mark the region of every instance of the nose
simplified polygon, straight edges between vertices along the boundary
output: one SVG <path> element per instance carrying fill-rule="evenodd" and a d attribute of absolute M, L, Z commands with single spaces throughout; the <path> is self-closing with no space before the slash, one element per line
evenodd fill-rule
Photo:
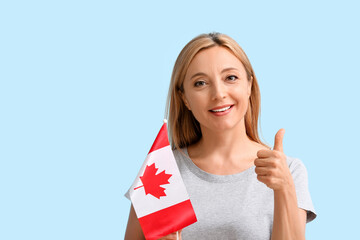
<path fill-rule="evenodd" d="M 226 98 L 227 93 L 226 92 L 226 86 L 224 86 L 224 84 L 221 80 L 219 81 L 215 81 L 212 87 L 212 100 L 220 100 Z"/>

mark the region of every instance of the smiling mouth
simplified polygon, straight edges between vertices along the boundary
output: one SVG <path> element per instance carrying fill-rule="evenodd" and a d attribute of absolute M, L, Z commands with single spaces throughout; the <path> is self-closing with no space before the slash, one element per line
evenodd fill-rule
<path fill-rule="evenodd" d="M 219 112 L 223 112 L 233 107 L 233 105 L 219 109 L 213 110 L 208 110 L 211 112 L 215 112 L 215 113 Z"/>

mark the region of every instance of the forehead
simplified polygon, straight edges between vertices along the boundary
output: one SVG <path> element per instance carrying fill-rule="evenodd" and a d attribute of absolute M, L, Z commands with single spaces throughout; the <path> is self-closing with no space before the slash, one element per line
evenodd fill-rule
<path fill-rule="evenodd" d="M 211 71 L 221 72 L 222 69 L 232 67 L 236 68 L 243 72 L 245 72 L 244 66 L 241 62 L 230 50 L 225 47 L 216 46 L 208 49 L 204 49 L 197 53 L 191 62 L 187 71 L 186 78 L 190 75 L 194 74 L 200 71 L 205 73 L 209 73 Z"/>

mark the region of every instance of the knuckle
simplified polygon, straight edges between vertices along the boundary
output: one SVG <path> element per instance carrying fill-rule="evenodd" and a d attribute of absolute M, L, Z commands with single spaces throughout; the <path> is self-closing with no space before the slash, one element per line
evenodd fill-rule
<path fill-rule="evenodd" d="M 277 158 L 276 157 L 276 162 L 277 164 L 281 164 L 283 162 L 283 158 L 281 157 Z"/>
<path fill-rule="evenodd" d="M 281 152 L 278 151 L 274 151 L 274 156 L 277 158 L 281 158 L 282 157 Z"/>
<path fill-rule="evenodd" d="M 274 178 L 269 178 L 268 183 L 271 185 L 273 185 L 275 181 Z"/>
<path fill-rule="evenodd" d="M 279 160 L 276 160 L 275 164 L 274 162 L 274 168 L 278 169 L 279 168 L 281 167 L 281 162 Z"/>
<path fill-rule="evenodd" d="M 271 161 L 270 161 L 269 165 L 274 168 L 277 166 L 276 160 L 274 159 Z"/>

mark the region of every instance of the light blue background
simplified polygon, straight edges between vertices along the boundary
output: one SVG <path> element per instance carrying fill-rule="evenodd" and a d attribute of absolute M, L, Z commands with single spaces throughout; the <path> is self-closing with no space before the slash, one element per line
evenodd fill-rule
<path fill-rule="evenodd" d="M 216 31 L 228 34 L 242 46 L 252 62 L 261 87 L 262 101 L 261 122 L 263 137 L 272 146 L 274 135 L 279 128 L 285 128 L 284 149 L 287 154 L 302 159 L 308 170 L 311 195 L 319 217 L 307 226 L 307 239 L 353 239 L 358 235 L 360 198 L 358 194 L 359 158 L 359 71 L 359 5 L 354 1 L 173 1 L 1 1 L 0 6 L 0 234 L 0 239 L 123 239 L 126 226 L 130 203 L 123 195 L 132 183 L 162 123 L 169 81 L 176 57 L 185 44 L 200 33 Z"/>

